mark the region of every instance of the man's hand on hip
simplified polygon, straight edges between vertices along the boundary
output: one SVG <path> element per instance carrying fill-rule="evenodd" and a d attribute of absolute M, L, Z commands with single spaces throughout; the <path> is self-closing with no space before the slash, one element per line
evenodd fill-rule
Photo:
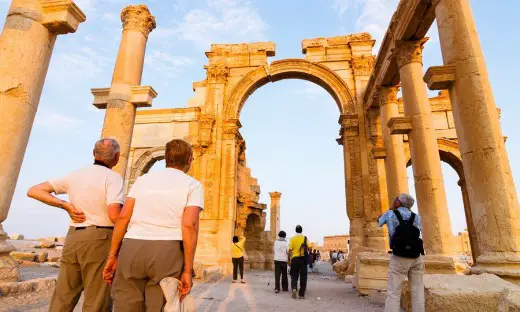
<path fill-rule="evenodd" d="M 62 205 L 63 209 L 67 212 L 74 223 L 82 223 L 86 221 L 86 217 L 84 213 L 81 211 L 76 209 L 75 206 L 70 203 L 66 202 L 63 202 Z"/>

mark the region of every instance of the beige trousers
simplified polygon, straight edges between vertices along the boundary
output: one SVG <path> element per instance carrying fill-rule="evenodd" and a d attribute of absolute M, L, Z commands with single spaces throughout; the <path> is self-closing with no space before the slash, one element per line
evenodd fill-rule
<path fill-rule="evenodd" d="M 113 229 L 99 228 L 93 226 L 82 229 L 70 228 L 67 235 L 62 254 L 59 274 L 56 287 L 50 303 L 50 312 L 68 312 L 73 311 L 80 297 L 82 292 L 84 292 L 84 302 L 82 311 L 87 312 L 98 312 L 111 311 L 110 288 L 105 282 L 102 277 L 102 273 L 109 251 Z"/>
<path fill-rule="evenodd" d="M 159 283 L 166 277 L 172 277 L 179 279 L 182 272 L 184 262 L 183 253 L 181 250 L 181 241 L 124 239 L 121 248 L 118 260 L 118 265 L 112 289 L 112 295 L 115 311 L 124 312 L 139 312 L 143 311 L 152 312 L 159 312 L 163 311 L 166 301 Z"/>
<path fill-rule="evenodd" d="M 412 312 L 425 312 L 424 287 L 423 279 L 424 271 L 424 260 L 423 256 L 413 259 L 391 255 L 389 270 L 387 297 L 384 312 L 400 312 L 400 302 L 402 289 L 404 281 L 408 277 L 412 301 Z"/>

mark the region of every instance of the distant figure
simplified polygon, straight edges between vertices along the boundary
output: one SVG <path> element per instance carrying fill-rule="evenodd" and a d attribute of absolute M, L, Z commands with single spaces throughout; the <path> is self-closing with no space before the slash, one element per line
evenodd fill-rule
<path fill-rule="evenodd" d="M 27 195 L 46 204 L 63 209 L 69 214 L 71 221 L 63 249 L 59 274 L 55 290 L 50 303 L 49 311 L 73 311 L 84 290 L 84 297 L 83 311 L 111 311 L 110 288 L 103 280 L 102 273 L 106 261 L 115 220 L 120 212 L 123 201 L 123 179 L 119 174 L 111 170 L 118 162 L 120 153 L 120 146 L 116 140 L 108 138 L 97 141 L 93 151 L 95 163 L 73 172 L 66 176 L 36 185 L 30 188 Z M 70 203 L 56 197 L 52 194 L 68 194 Z"/>
<path fill-rule="evenodd" d="M 380 227 L 387 224 L 392 252 L 389 267 L 389 272 L 387 298 L 385 304 L 385 312 L 400 312 L 400 301 L 403 282 L 408 277 L 411 292 L 413 312 L 423 312 L 425 309 L 424 288 L 423 277 L 424 273 L 423 244 L 420 237 L 421 225 L 421 217 L 410 211 L 415 201 L 412 196 L 402 193 L 394 200 L 393 210 L 388 211 L 378 218 L 378 223 Z"/>
<path fill-rule="evenodd" d="M 332 253 L 331 260 L 332 265 L 336 262 L 337 262 L 338 253 L 337 253 L 335 249 Z"/>
<path fill-rule="evenodd" d="M 116 222 L 107 263 L 103 272 L 103 277 L 110 285 L 113 281 L 112 292 L 115 311 L 135 312 L 140 311 L 163 311 L 166 301 L 160 284 L 163 279 L 172 278 L 179 280 L 178 293 L 181 301 L 191 291 L 193 266 L 199 231 L 199 215 L 204 205 L 204 194 L 202 184 L 187 174 L 193 161 L 193 147 L 183 140 L 173 139 L 165 145 L 165 156 L 166 168 L 147 173 L 137 178 L 127 196 L 124 206 Z"/>
<path fill-rule="evenodd" d="M 274 242 L 274 255 L 275 277 L 275 293 L 280 293 L 280 276 L 282 279 L 282 290 L 287 293 L 288 289 L 288 280 L 287 271 L 289 252 L 289 247 L 288 243 L 286 239 L 286 231 L 280 231 L 278 235 L 278 239 Z"/>
<path fill-rule="evenodd" d="M 232 283 L 235 283 L 237 280 L 238 270 L 240 271 L 241 283 L 245 283 L 244 276 L 244 257 L 243 259 L 244 253 L 246 237 L 242 237 L 240 240 L 238 236 L 233 236 L 232 252 L 233 274 L 233 278 Z"/>
<path fill-rule="evenodd" d="M 344 255 L 342 251 L 340 250 L 338 253 L 337 257 L 337 261 L 339 262 L 343 260 L 344 260 Z"/>
<path fill-rule="evenodd" d="M 300 299 L 305 299 L 305 292 L 307 284 L 307 270 L 308 252 L 307 237 L 302 235 L 302 228 L 299 224 L 295 229 L 296 235 L 291 238 L 289 246 L 291 258 L 291 270 L 290 268 L 291 280 L 292 296 L 295 300 L 298 293 Z M 298 279 L 300 279 L 300 287 L 298 292 Z"/>

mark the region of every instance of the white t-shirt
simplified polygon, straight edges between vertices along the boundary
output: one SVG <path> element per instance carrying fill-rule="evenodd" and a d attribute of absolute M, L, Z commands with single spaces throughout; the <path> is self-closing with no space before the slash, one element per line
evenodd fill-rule
<path fill-rule="evenodd" d="M 275 261 L 279 261 L 288 262 L 288 247 L 289 243 L 285 240 L 277 239 L 274 243 L 274 259 Z"/>
<path fill-rule="evenodd" d="M 148 240 L 182 240 L 182 217 L 185 207 L 190 206 L 197 206 L 203 209 L 204 199 L 203 187 L 200 182 L 181 171 L 173 168 L 167 168 L 159 171 L 150 172 L 140 177 L 136 180 L 127 196 L 135 199 L 135 203 L 132 215 L 125 238 Z"/>
<path fill-rule="evenodd" d="M 91 165 L 73 172 L 62 178 L 53 179 L 49 181 L 56 194 L 68 194 L 69 200 L 76 208 L 84 213 L 86 217 L 86 221 L 82 223 L 75 223 L 71 221 L 70 225 L 76 227 L 93 226 L 114 226 L 108 215 L 108 205 L 115 203 L 123 204 L 123 179 L 118 173 L 110 169 L 100 165 Z"/>

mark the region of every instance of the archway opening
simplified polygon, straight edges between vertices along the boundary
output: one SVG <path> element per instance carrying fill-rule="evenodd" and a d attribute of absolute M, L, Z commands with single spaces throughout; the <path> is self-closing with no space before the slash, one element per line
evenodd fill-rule
<path fill-rule="evenodd" d="M 245 246 L 245 250 L 247 266 L 258 269 L 265 269 L 265 258 L 263 254 L 264 247 L 264 243 L 262 239 L 262 235 L 263 231 L 262 223 L 257 214 L 251 214 L 247 216 L 246 227 L 244 233 L 246 240 Z"/>
<path fill-rule="evenodd" d="M 253 176 L 257 178 L 262 190 L 259 201 L 270 206 L 269 192 L 278 191 L 282 193 L 280 215 L 280 229 L 286 231 L 289 238 L 295 234 L 295 226 L 299 224 L 303 226 L 303 231 L 310 241 L 322 245 L 324 236 L 343 234 L 349 234 L 349 223 L 346 211 L 345 184 L 343 148 L 337 144 L 338 131 L 340 127 L 337 122 L 340 115 L 336 102 L 329 92 L 315 83 L 298 79 L 285 79 L 272 84 L 268 84 L 252 93 L 242 111 L 240 120 L 242 125 L 241 133 L 246 143 L 247 164 Z M 270 229 L 270 216 L 268 211 L 266 229 Z"/>
<path fill-rule="evenodd" d="M 453 155 L 441 151 L 441 166 L 443 174 L 444 185 L 447 199 L 448 208 L 452 230 L 453 238 L 452 242 L 455 255 L 459 257 L 461 261 L 472 263 L 472 252 L 469 237 L 466 213 L 465 209 L 469 209 L 469 207 L 465 207 L 461 187 L 459 181 L 463 175 L 459 166 L 454 162 Z M 416 198 L 413 171 L 411 164 L 409 160 L 407 167 L 408 182 L 410 194 Z"/>

